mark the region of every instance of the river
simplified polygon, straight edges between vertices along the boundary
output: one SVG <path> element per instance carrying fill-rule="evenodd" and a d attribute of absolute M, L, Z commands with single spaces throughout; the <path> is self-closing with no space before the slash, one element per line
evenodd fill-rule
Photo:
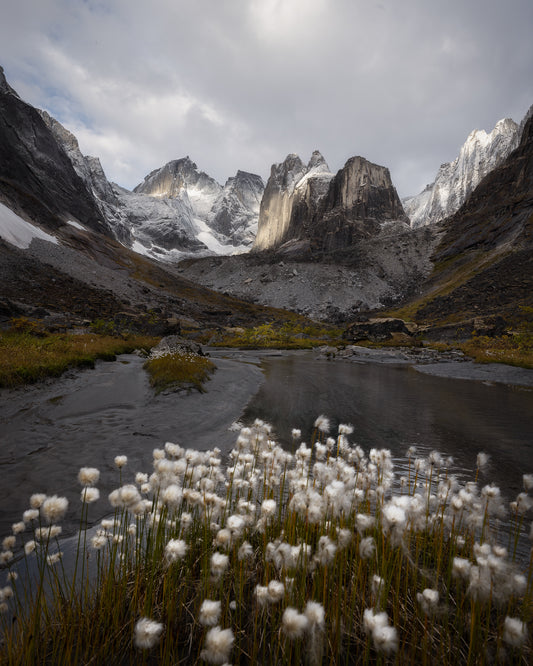
<path fill-rule="evenodd" d="M 81 466 L 97 466 L 101 471 L 100 489 L 104 498 L 90 507 L 93 522 L 110 511 L 104 495 L 118 485 L 119 476 L 113 462 L 115 455 L 127 454 L 129 463 L 123 470 L 123 481 L 130 481 L 138 470 L 150 472 L 152 450 L 168 441 L 203 450 L 217 446 L 224 452 L 229 451 L 237 435 L 231 425 L 259 418 L 271 422 L 282 445 L 292 447 L 291 428 L 301 428 L 305 441 L 310 441 L 313 422 L 320 413 L 330 417 L 333 433 L 340 422 L 355 426 L 350 440 L 366 449 L 386 447 L 399 459 L 410 445 L 417 445 L 422 455 L 433 449 L 454 457 L 457 472 L 472 471 L 478 451 L 485 451 L 492 457 L 485 482 L 495 481 L 510 500 L 521 488 L 521 474 L 533 472 L 533 389 L 494 382 L 443 377 L 418 371 L 409 364 L 331 361 L 319 358 L 315 352 L 265 353 L 212 350 L 212 356 L 219 368 L 206 386 L 207 392 L 153 394 L 139 357 L 125 354 L 115 363 L 98 362 L 94 370 L 70 372 L 58 380 L 16 390 L 0 392 L 0 468 L 3 476 L 0 486 L 0 536 L 6 535 L 28 506 L 29 496 L 35 492 L 64 495 L 71 501 L 63 531 L 74 532 L 80 507 L 77 473 Z"/>

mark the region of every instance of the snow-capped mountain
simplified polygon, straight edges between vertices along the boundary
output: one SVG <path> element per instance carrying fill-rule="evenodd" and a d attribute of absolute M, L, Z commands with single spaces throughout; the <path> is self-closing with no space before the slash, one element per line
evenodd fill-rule
<path fill-rule="evenodd" d="M 458 156 L 453 162 L 442 164 L 433 183 L 429 184 L 420 194 L 403 200 L 404 208 L 411 222 L 412 228 L 435 223 L 455 213 L 483 178 L 506 159 L 506 158 L 518 145 L 520 138 L 519 126 L 512 119 L 504 119 L 499 121 L 490 134 L 481 129 L 472 131 L 460 151 Z"/>
<path fill-rule="evenodd" d="M 163 202 L 181 202 L 189 214 L 189 223 L 195 231 L 195 237 L 211 251 L 218 254 L 228 254 L 247 250 L 253 241 L 257 227 L 260 202 L 265 188 L 260 176 L 240 171 L 222 186 L 204 172 L 200 171 L 194 162 L 188 157 L 172 161 L 147 175 L 142 183 L 134 188 L 134 195 L 148 196 L 153 199 Z"/>

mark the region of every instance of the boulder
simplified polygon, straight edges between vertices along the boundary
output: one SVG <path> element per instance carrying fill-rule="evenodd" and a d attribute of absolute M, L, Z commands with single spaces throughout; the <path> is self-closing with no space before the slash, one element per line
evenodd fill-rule
<path fill-rule="evenodd" d="M 410 332 L 403 320 L 392 318 L 377 318 L 362 322 L 353 322 L 343 333 L 343 339 L 353 342 L 364 340 L 368 340 L 374 342 L 381 342 L 392 339 L 393 335 L 399 333 L 410 337 Z"/>
<path fill-rule="evenodd" d="M 171 335 L 163 338 L 151 351 L 152 356 L 161 355 L 188 353 L 204 356 L 203 350 L 200 344 L 177 335 Z"/>

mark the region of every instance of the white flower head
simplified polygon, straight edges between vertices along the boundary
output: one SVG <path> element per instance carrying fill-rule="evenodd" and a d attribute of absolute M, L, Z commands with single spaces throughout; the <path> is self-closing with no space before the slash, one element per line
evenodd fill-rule
<path fill-rule="evenodd" d="M 144 649 L 148 649 L 156 645 L 159 641 L 164 628 L 162 624 L 148 618 L 143 617 L 136 623 L 134 633 L 134 642 L 137 648 Z"/>
<path fill-rule="evenodd" d="M 282 629 L 286 636 L 291 639 L 301 638 L 303 635 L 309 624 L 309 620 L 305 614 L 300 614 L 295 608 L 287 607 L 284 612 L 282 618 Z"/>
<path fill-rule="evenodd" d="M 517 618 L 506 617 L 504 623 L 503 640 L 510 645 L 514 647 L 521 647 L 527 639 L 528 634 L 527 625 L 519 619 Z"/>
<path fill-rule="evenodd" d="M 100 472 L 97 468 L 89 467 L 82 467 L 79 471 L 78 476 L 78 480 L 82 486 L 91 486 L 95 485 L 98 481 L 100 477 Z"/>
<path fill-rule="evenodd" d="M 205 626 L 214 626 L 218 624 L 222 609 L 220 600 L 216 601 L 205 599 L 202 603 L 199 614 L 199 623 Z"/>
<path fill-rule="evenodd" d="M 322 629 L 325 624 L 325 612 L 324 607 L 320 603 L 313 601 L 308 601 L 304 610 L 304 613 L 308 620 L 310 628 L 317 628 Z"/>
<path fill-rule="evenodd" d="M 128 461 L 128 459 L 126 455 L 119 455 L 114 458 L 114 460 L 115 466 L 119 469 L 120 469 L 126 465 Z"/>
<path fill-rule="evenodd" d="M 325 433 L 329 432 L 330 428 L 330 423 L 329 419 L 325 416 L 324 415 L 320 415 L 315 421 L 314 426 L 316 428 L 322 432 Z"/>
<path fill-rule="evenodd" d="M 222 629 L 218 626 L 210 629 L 206 634 L 204 646 L 205 646 L 200 655 L 201 658 L 211 664 L 223 664 L 228 661 L 234 642 L 234 635 L 231 629 Z"/>
<path fill-rule="evenodd" d="M 64 516 L 68 508 L 68 500 L 64 497 L 59 497 L 55 495 L 46 498 L 43 502 L 40 508 L 43 516 L 47 522 L 51 523 L 62 519 Z"/>
<path fill-rule="evenodd" d="M 184 540 L 176 539 L 172 539 L 165 545 L 165 557 L 168 563 L 172 563 L 181 560 L 186 554 L 188 549 L 188 545 Z"/>
<path fill-rule="evenodd" d="M 87 486 L 81 491 L 81 501 L 87 503 L 87 504 L 92 503 L 98 500 L 100 496 L 100 493 L 97 487 Z"/>

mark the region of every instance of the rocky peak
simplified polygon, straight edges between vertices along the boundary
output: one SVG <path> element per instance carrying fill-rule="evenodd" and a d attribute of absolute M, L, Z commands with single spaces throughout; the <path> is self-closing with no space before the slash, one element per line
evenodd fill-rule
<path fill-rule="evenodd" d="M 511 119 L 506 118 L 497 122 L 493 130 L 489 134 L 484 130 L 475 130 L 470 133 L 460 150 L 458 157 L 452 162 L 442 164 L 433 183 L 428 186 L 418 195 L 404 200 L 404 206 L 413 227 L 435 223 L 455 213 L 481 180 L 504 160 L 517 145 L 520 137 L 520 127 Z"/>
<path fill-rule="evenodd" d="M 330 172 L 329 167 L 325 159 L 319 151 L 315 150 L 312 154 L 307 166 L 308 171 L 313 170 L 317 172 Z"/>
<path fill-rule="evenodd" d="M 199 171 L 197 165 L 187 156 L 180 159 L 171 161 L 147 175 L 142 183 L 135 187 L 133 191 L 153 196 L 169 198 L 179 197 L 183 189 L 189 190 L 193 188 L 219 193 L 221 187 L 216 181 L 203 172 Z"/>
<path fill-rule="evenodd" d="M 8 83 L 4 73 L 4 69 L 0 65 L 0 91 L 1 93 L 14 95 L 15 97 L 20 98 L 16 92 Z"/>

